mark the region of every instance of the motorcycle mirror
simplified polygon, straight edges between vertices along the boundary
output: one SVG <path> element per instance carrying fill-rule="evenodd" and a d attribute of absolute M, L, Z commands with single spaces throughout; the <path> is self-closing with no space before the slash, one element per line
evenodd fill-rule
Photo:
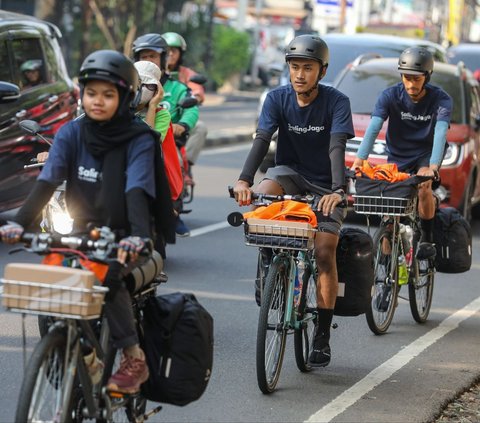
<path fill-rule="evenodd" d="M 51 146 L 53 142 L 43 136 L 40 132 L 42 129 L 40 125 L 35 121 L 31 120 L 22 120 L 24 121 L 20 121 L 19 125 L 23 131 L 24 130 L 27 133 L 38 137 L 46 143 Z"/>
<path fill-rule="evenodd" d="M 190 108 L 195 106 L 198 105 L 198 100 L 196 97 L 190 96 L 192 97 L 186 97 L 178 102 L 178 105 L 183 108 Z"/>
<path fill-rule="evenodd" d="M 229 214 L 227 218 L 228 223 L 232 226 L 237 227 L 242 225 L 244 221 L 243 214 L 239 212 L 233 212 Z"/>
<path fill-rule="evenodd" d="M 207 78 L 204 76 L 200 74 L 195 74 L 189 78 L 189 81 L 198 84 L 203 85 L 207 82 Z"/>
<path fill-rule="evenodd" d="M 24 120 L 19 122 L 19 124 L 22 129 L 23 130 L 28 133 L 32 135 L 39 135 L 37 134 L 41 131 L 41 127 L 36 121 L 30 120 Z"/>

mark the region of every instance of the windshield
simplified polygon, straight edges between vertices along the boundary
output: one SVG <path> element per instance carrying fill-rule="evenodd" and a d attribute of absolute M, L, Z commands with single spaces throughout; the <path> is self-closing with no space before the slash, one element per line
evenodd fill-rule
<path fill-rule="evenodd" d="M 348 72 L 340 82 L 336 88 L 348 96 L 350 100 L 352 113 L 359 114 L 371 114 L 379 94 L 386 88 L 400 82 L 399 75 L 392 73 L 373 73 L 356 70 Z M 433 73 L 431 83 L 442 88 L 452 97 L 453 101 L 452 123 L 462 123 L 462 92 L 460 80 L 457 76 L 447 74 Z"/>
<path fill-rule="evenodd" d="M 451 63 L 457 64 L 459 61 L 463 61 L 466 67 L 473 72 L 480 68 L 480 57 L 479 53 L 469 52 L 450 52 L 449 55 Z M 479 51 L 480 53 L 480 48 Z"/>
<path fill-rule="evenodd" d="M 375 53 L 379 54 L 383 57 L 398 57 L 404 49 L 403 46 L 394 47 L 380 46 L 347 45 L 338 45 L 334 42 L 330 42 L 327 40 L 331 53 L 330 54 L 329 65 L 325 76 L 322 81 L 322 83 L 332 84 L 335 79 L 347 64 L 348 64 L 354 60 L 359 56 L 368 53 Z"/>

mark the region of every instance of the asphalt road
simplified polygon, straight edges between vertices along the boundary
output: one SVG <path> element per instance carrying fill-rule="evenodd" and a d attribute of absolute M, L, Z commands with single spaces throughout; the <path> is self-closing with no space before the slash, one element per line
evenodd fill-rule
<path fill-rule="evenodd" d="M 480 223 L 475 221 L 473 248 L 474 264 L 469 272 L 458 275 L 437 274 L 432 308 L 429 320 L 424 326 L 416 324 L 410 314 L 408 302 L 400 300 L 391 328 L 386 335 L 378 337 L 371 333 L 364 317 L 334 317 L 338 327 L 332 334 L 332 361 L 329 367 L 304 374 L 296 369 L 293 352 L 293 342 L 289 340 L 277 392 L 271 395 L 262 395 L 257 386 L 255 370 L 255 345 L 258 310 L 253 297 L 253 279 L 255 275 L 256 248 L 244 246 L 242 229 L 227 227 L 226 216 L 239 208 L 227 195 L 227 186 L 235 182 L 248 150 L 248 143 L 205 150 L 194 168 L 196 187 L 192 210 L 184 219 L 193 231 L 191 237 L 177 240 L 177 244 L 168 246 L 166 268 L 170 280 L 159 292 L 192 291 L 215 318 L 215 348 L 213 374 L 206 392 L 201 399 L 185 407 L 165 406 L 163 410 L 149 421 L 188 422 L 311 422 L 318 421 L 353 422 L 415 422 L 430 421 L 444 403 L 480 374 L 480 311 L 479 258 L 480 250 Z M 2 385 L 0 422 L 12 422 L 22 374 L 21 317 L 2 311 L 0 333 L 0 378 Z M 26 318 L 28 354 L 38 338 L 34 318 Z M 12 257 L 6 255 L 7 248 L 0 245 L 0 272 L 6 262 L 33 259 L 22 254 Z M 346 225 L 365 227 L 363 219 L 348 219 Z"/>

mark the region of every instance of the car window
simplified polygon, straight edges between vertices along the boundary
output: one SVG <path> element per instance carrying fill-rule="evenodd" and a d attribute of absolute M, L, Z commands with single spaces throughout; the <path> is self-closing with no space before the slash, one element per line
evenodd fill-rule
<path fill-rule="evenodd" d="M 47 82 L 47 74 L 45 64 L 43 59 L 42 50 L 40 39 L 34 38 L 27 38 L 25 39 L 16 39 L 12 40 L 12 49 L 14 56 L 14 61 L 15 65 L 19 70 L 18 74 L 20 79 L 17 83 L 21 89 L 27 89 L 39 84 Z M 30 78 L 30 74 L 38 71 L 38 78 L 32 79 Z"/>
<path fill-rule="evenodd" d="M 0 80 L 9 82 L 13 82 L 12 80 L 12 76 L 10 71 L 8 53 L 6 41 L 0 41 Z"/>
<path fill-rule="evenodd" d="M 380 93 L 386 88 L 400 82 L 398 75 L 385 73 L 376 73 L 364 72 L 358 70 L 347 73 L 337 86 L 339 90 L 349 97 L 351 106 L 352 113 L 370 115 L 372 112 L 377 99 Z M 442 87 L 453 99 L 452 123 L 463 123 L 462 91 L 459 78 L 452 75 L 436 73 L 432 74 L 432 84 Z"/>

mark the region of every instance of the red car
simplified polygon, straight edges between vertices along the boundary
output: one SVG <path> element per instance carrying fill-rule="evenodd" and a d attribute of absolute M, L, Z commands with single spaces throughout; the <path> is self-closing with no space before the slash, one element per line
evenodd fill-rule
<path fill-rule="evenodd" d="M 61 35 L 57 27 L 47 22 L 28 16 L 0 10 L 0 80 L 15 84 L 19 89 L 19 95 L 15 100 L 0 104 L 0 212 L 5 212 L 19 207 L 25 200 L 39 172 L 38 168 L 34 169 L 23 169 L 39 152 L 48 150 L 48 145 L 31 136 L 25 134 L 19 127 L 19 122 L 26 119 L 36 120 L 41 126 L 43 135 L 52 137 L 62 125 L 75 117 L 77 113 L 79 90 L 68 75 L 59 43 Z"/>
<path fill-rule="evenodd" d="M 459 209 L 467 219 L 479 214 L 480 190 L 480 107 L 479 84 L 468 69 L 463 66 L 436 62 L 430 83 L 441 87 L 450 94 L 453 100 L 453 110 L 451 124 L 447 134 L 447 139 L 449 146 L 440 171 L 441 177 L 441 185 L 438 192 L 445 198 L 443 204 Z M 349 168 L 353 163 L 359 146 L 370 121 L 371 114 L 380 91 L 401 81 L 397 68 L 399 59 L 389 58 L 375 58 L 348 66 L 332 84 L 350 98 L 355 134 L 355 138 L 347 142 L 346 164 Z M 388 122 L 386 121 L 369 157 L 370 164 L 386 163 L 385 144 L 385 133 Z"/>

